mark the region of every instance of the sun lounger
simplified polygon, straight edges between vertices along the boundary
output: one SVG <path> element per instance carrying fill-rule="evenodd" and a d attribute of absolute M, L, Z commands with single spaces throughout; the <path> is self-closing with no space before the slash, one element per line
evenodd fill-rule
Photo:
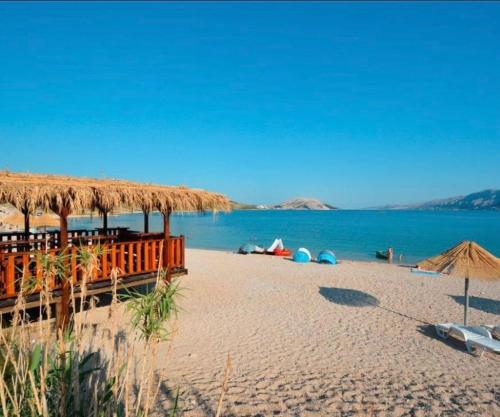
<path fill-rule="evenodd" d="M 417 268 L 411 268 L 411 272 L 413 273 L 426 275 L 437 276 L 441 273 L 434 271 L 430 271 Z"/>
<path fill-rule="evenodd" d="M 500 325 L 483 325 L 482 327 L 486 328 L 491 334 L 494 340 L 495 339 L 500 340 Z"/>
<path fill-rule="evenodd" d="M 439 337 L 446 339 L 450 337 L 450 336 L 464 341 L 468 352 L 471 353 L 475 350 L 480 350 L 481 354 L 485 351 L 489 351 L 497 353 L 500 353 L 500 341 L 494 340 L 492 337 L 490 332 L 485 328 L 481 326 L 467 326 L 451 323 L 435 324 L 436 331 Z"/>

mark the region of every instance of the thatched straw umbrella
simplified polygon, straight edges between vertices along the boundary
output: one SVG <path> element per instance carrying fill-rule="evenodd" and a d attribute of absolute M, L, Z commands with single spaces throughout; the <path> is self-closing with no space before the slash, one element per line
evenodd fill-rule
<path fill-rule="evenodd" d="M 473 241 L 462 241 L 457 245 L 437 256 L 430 258 L 418 263 L 418 267 L 422 269 L 444 273 L 465 279 L 464 325 L 467 326 L 468 318 L 469 296 L 468 292 L 470 278 L 482 279 L 491 281 L 500 279 L 500 260 Z"/>
<path fill-rule="evenodd" d="M 180 212 L 193 211 L 227 211 L 231 209 L 229 200 L 223 195 L 196 189 L 192 189 L 182 186 L 165 186 L 112 179 L 103 180 L 88 178 L 5 172 L 0 172 L 0 203 L 9 203 L 24 213 L 33 213 L 37 208 L 45 211 L 51 210 L 58 214 L 64 211 L 71 213 L 80 212 L 86 210 L 99 210 L 103 215 L 117 208 L 140 209 L 146 212 L 157 210 L 163 213 L 176 211 Z"/>

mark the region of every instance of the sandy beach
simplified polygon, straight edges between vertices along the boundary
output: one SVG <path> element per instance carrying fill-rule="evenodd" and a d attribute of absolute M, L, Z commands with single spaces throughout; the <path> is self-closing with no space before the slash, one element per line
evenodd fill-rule
<path fill-rule="evenodd" d="M 468 354 L 462 343 L 449 343 L 436 338 L 429 324 L 448 321 L 459 322 L 463 319 L 463 280 L 447 277 L 437 278 L 412 274 L 407 268 L 372 262 L 343 261 L 335 266 L 313 264 L 299 265 L 282 258 L 258 255 L 244 255 L 204 250 L 187 250 L 189 275 L 181 279 L 184 295 L 177 333 L 171 353 L 163 352 L 169 387 L 160 394 L 165 406 L 176 389 L 180 390 L 181 406 L 185 416 L 214 416 L 223 379 L 226 357 L 229 352 L 233 364 L 223 410 L 224 416 L 451 416 L 500 416 L 500 357 L 489 354 L 479 357 Z M 500 284 L 472 281 L 470 323 L 498 323 L 500 311 Z"/>
<path fill-rule="evenodd" d="M 500 1 L 185 1 L 0 1 L 0 86 L 0 417 L 500 417 Z"/>

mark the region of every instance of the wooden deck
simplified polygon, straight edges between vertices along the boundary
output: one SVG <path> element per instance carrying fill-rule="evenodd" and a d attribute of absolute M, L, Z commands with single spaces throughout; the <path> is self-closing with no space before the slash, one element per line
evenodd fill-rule
<path fill-rule="evenodd" d="M 106 235 L 102 230 L 68 230 L 68 246 L 66 250 L 68 274 L 78 294 L 83 272 L 78 265 L 78 253 L 81 247 L 99 245 L 100 249 L 98 257 L 99 268 L 87 280 L 88 294 L 93 294 L 111 291 L 111 271 L 117 271 L 121 287 L 139 286 L 155 280 L 158 268 L 167 266 L 169 277 L 186 274 L 185 261 L 185 244 L 183 236 L 172 236 L 166 241 L 162 234 L 132 232 L 125 228 L 107 229 Z M 27 297 L 28 305 L 38 302 L 38 294 L 43 285 L 42 269 L 40 253 L 56 254 L 60 252 L 59 243 L 59 231 L 26 235 L 22 233 L 0 233 L 0 313 L 12 311 L 23 282 L 31 282 L 32 286 Z M 60 302 L 62 287 L 61 279 L 53 278 L 48 284 L 54 302 Z"/>

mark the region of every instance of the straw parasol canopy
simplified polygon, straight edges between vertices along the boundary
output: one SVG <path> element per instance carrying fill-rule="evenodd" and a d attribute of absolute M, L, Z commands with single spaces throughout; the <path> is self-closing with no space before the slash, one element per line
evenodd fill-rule
<path fill-rule="evenodd" d="M 99 210 L 102 214 L 119 208 L 136 209 L 146 212 L 157 210 L 163 213 L 172 212 L 215 211 L 227 211 L 231 209 L 230 202 L 224 195 L 199 189 L 192 189 L 182 186 L 165 186 L 113 179 L 101 179 L 25 173 L 18 173 L 3 171 L 0 175 L 0 203 L 9 203 L 19 210 L 24 213 L 32 213 L 38 210 L 55 212 L 56 214 L 81 212 L 89 210 Z"/>
<path fill-rule="evenodd" d="M 457 245 L 437 256 L 429 258 L 419 263 L 418 267 L 422 269 L 444 273 L 465 279 L 464 325 L 467 325 L 467 319 L 469 299 L 468 295 L 469 283 L 470 278 L 487 280 L 489 281 L 500 280 L 500 260 L 488 251 L 473 241 L 462 241 Z"/>

